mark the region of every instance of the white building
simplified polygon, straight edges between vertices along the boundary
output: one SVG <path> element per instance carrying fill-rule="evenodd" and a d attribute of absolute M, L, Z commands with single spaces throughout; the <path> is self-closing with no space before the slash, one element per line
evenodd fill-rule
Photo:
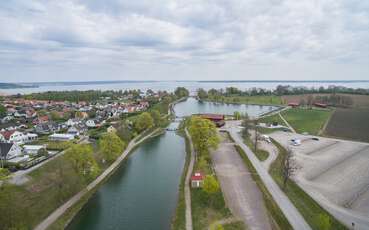
<path fill-rule="evenodd" d="M 67 141 L 74 140 L 74 137 L 76 136 L 69 134 L 53 134 L 49 136 L 49 140 L 56 141 Z"/>
<path fill-rule="evenodd" d="M 96 126 L 96 124 L 94 120 L 91 119 L 86 121 L 86 126 L 90 128 L 95 128 Z"/>
<path fill-rule="evenodd" d="M 43 145 L 24 145 L 23 148 L 24 153 L 30 155 L 37 155 L 37 154 L 41 148 L 42 149 L 46 147 Z"/>
<path fill-rule="evenodd" d="M 6 161 L 8 160 L 22 155 L 22 149 L 15 143 L 0 143 L 0 156 L 1 160 L 5 160 Z"/>

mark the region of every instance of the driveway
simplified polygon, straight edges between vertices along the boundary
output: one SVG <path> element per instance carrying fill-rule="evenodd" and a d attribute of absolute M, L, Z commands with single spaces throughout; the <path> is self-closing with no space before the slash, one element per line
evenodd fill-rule
<path fill-rule="evenodd" d="M 239 155 L 234 146 L 229 140 L 225 134 L 226 133 L 221 133 L 222 137 L 222 141 L 218 149 L 212 152 L 211 156 L 212 156 L 214 168 L 221 185 L 222 190 L 227 204 L 234 216 L 242 220 L 247 225 L 248 229 L 261 230 L 267 230 L 272 229 L 268 220 L 269 219 L 264 203 L 262 194 L 253 180 L 248 170 L 245 166 L 242 159 Z"/>

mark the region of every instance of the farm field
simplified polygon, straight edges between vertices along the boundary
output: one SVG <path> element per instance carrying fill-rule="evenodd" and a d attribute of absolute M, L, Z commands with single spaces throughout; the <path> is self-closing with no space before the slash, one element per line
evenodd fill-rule
<path fill-rule="evenodd" d="M 321 137 L 317 140 L 312 140 L 310 136 L 281 132 L 277 132 L 269 135 L 286 148 L 288 147 L 292 149 L 294 154 L 298 170 L 295 173 L 294 179 L 301 188 L 315 199 L 322 207 L 326 208 L 333 215 L 348 226 L 352 223 L 356 223 L 357 229 L 368 229 L 361 227 L 369 225 L 369 144 Z M 298 146 L 293 146 L 289 143 L 292 138 L 297 138 L 302 140 L 302 144 Z"/>
<path fill-rule="evenodd" d="M 214 98 L 208 98 L 207 100 L 211 101 L 215 101 L 227 103 L 247 104 L 254 104 L 273 105 L 282 105 L 283 103 L 282 99 L 280 96 L 276 96 L 272 95 L 274 96 L 224 96 L 216 99 Z"/>
<path fill-rule="evenodd" d="M 350 96 L 353 100 L 353 107 L 359 108 L 368 107 L 369 107 L 369 95 L 361 95 L 343 94 L 337 94 L 339 95 Z M 328 96 L 331 94 L 303 94 L 301 95 L 285 95 L 281 97 L 284 104 L 288 104 L 290 102 L 300 102 L 302 98 L 303 99 L 304 99 L 306 102 L 309 96 L 310 95 L 311 95 L 315 97 L 318 96 Z"/>
<path fill-rule="evenodd" d="M 294 108 L 296 109 L 291 109 L 281 112 L 282 115 L 287 121 L 296 131 L 300 133 L 307 132 L 307 133 L 315 135 L 319 133 L 320 129 L 322 129 L 327 120 L 330 116 L 332 112 L 332 111 L 328 110 L 314 109 L 304 109 Z"/>
<path fill-rule="evenodd" d="M 335 111 L 332 116 L 325 130 L 324 135 L 333 137 L 337 137 L 346 139 L 350 139 L 360 141 L 369 142 L 369 108 L 362 108 L 342 109 L 340 108 Z"/>

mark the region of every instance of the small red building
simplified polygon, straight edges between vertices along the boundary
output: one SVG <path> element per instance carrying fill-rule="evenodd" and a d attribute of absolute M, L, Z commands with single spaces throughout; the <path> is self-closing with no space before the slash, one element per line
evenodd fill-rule
<path fill-rule="evenodd" d="M 327 104 L 323 103 L 314 103 L 314 106 L 322 108 L 327 108 Z"/>
<path fill-rule="evenodd" d="M 204 178 L 204 175 L 200 172 L 195 172 L 193 176 L 191 178 L 191 187 L 194 188 L 198 188 L 202 187 Z"/>
<path fill-rule="evenodd" d="M 224 115 L 218 114 L 200 114 L 201 117 L 205 119 L 207 119 L 213 121 L 216 125 L 218 127 L 222 127 L 225 123 L 224 121 L 225 117 Z"/>
<path fill-rule="evenodd" d="M 288 105 L 289 106 L 294 107 L 292 108 L 297 107 L 299 106 L 299 103 L 295 102 L 289 102 Z"/>

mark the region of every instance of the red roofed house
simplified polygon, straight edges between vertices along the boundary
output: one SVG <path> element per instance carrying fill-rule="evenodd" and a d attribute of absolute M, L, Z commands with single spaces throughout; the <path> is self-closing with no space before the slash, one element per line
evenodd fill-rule
<path fill-rule="evenodd" d="M 202 187 L 204 178 L 205 178 L 203 174 L 200 172 L 195 172 L 195 173 L 191 178 L 191 187 L 196 188 Z"/>
<path fill-rule="evenodd" d="M 299 103 L 295 102 L 290 102 L 289 101 L 288 106 L 294 107 L 298 107 L 299 105 Z"/>
<path fill-rule="evenodd" d="M 224 115 L 216 114 L 200 114 L 200 117 L 213 121 L 215 123 L 217 127 L 220 127 L 224 125 L 225 124 L 224 119 Z"/>
<path fill-rule="evenodd" d="M 314 103 L 314 106 L 322 108 L 327 108 L 327 104 L 323 103 Z"/>
<path fill-rule="evenodd" d="M 21 132 L 14 130 L 10 131 L 6 131 L 0 132 L 0 141 L 4 142 L 13 143 L 22 144 L 26 142 L 28 137 Z"/>

